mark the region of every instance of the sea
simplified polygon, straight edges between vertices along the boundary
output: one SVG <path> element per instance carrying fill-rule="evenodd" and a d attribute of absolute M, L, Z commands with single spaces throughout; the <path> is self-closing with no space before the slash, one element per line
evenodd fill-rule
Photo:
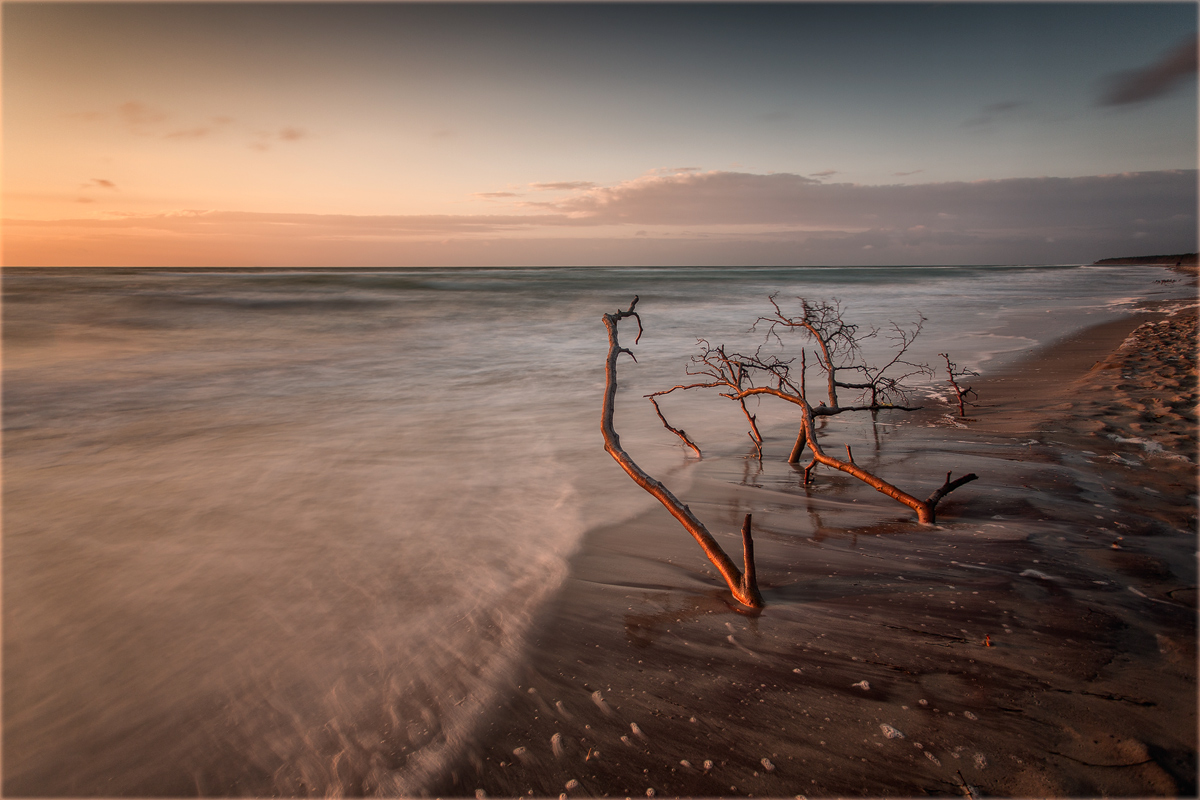
<path fill-rule="evenodd" d="M 808 344 L 798 335 L 769 341 L 755 321 L 772 313 L 772 295 L 785 313 L 799 311 L 800 299 L 840 301 L 847 321 L 859 325 L 865 359 L 887 358 L 895 328 L 924 327 L 905 360 L 940 366 L 943 351 L 960 367 L 988 374 L 1073 331 L 1129 313 L 1138 299 L 1187 297 L 1180 277 L 1159 267 L 1067 266 L 825 268 L 249 269 L 7 269 L 3 271 L 3 790 L 6 795 L 97 796 L 420 794 L 445 771 L 521 665 L 528 637 L 568 576 L 568 561 L 590 529 L 631 519 L 654 504 L 604 453 L 599 426 L 607 340 L 601 316 L 638 302 L 644 334 L 632 319 L 621 322 L 621 341 L 637 358 L 621 357 L 616 424 L 626 450 L 675 490 L 686 488 L 695 459 L 663 428 L 643 395 L 684 382 L 698 341 L 794 357 Z M 751 459 L 744 416 L 714 392 L 663 398 L 663 412 L 698 441 L 706 459 Z M 762 427 L 795 429 L 795 412 L 769 400 L 751 405 Z M 944 403 L 945 375 L 915 376 L 916 402 Z"/>

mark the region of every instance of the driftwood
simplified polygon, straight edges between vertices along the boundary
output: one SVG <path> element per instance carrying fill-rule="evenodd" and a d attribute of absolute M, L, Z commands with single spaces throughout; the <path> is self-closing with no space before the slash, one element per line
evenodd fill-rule
<path fill-rule="evenodd" d="M 609 348 L 606 365 L 606 385 L 601 425 L 606 450 L 636 483 L 661 502 L 664 506 L 696 540 L 725 580 L 735 599 L 749 608 L 762 608 L 764 603 L 757 584 L 751 533 L 751 514 L 746 514 L 742 528 L 744 572 L 738 568 L 695 514 L 662 484 L 639 467 L 622 447 L 614 426 L 615 399 L 617 386 L 616 371 L 618 355 L 624 353 L 636 359 L 631 351 L 620 346 L 618 339 L 618 324 L 621 319 L 632 317 L 638 321 L 639 331 L 635 343 L 640 340 L 642 329 L 640 317 L 635 311 L 638 300 L 636 295 L 628 309 L 603 316 L 609 339 Z M 699 449 L 681 431 L 670 426 L 660 412 L 664 425 L 687 443 L 699 454 Z"/>
<path fill-rule="evenodd" d="M 946 353 L 938 354 L 945 360 L 949 383 L 955 391 L 960 417 L 965 417 L 965 405 L 975 405 L 975 403 L 966 400 L 966 395 L 973 395 L 978 399 L 977 393 L 970 387 L 962 388 L 957 381 L 958 378 L 978 376 L 979 373 L 972 370 L 960 368 L 953 362 Z"/>
<path fill-rule="evenodd" d="M 933 375 L 928 365 L 911 362 L 905 358 L 924 321 L 923 316 L 909 329 L 893 324 L 890 336 L 895 346 L 895 355 L 881 367 L 868 364 L 861 357 L 861 340 L 878 335 L 876 329 L 864 332 L 844 319 L 842 306 L 836 302 L 812 302 L 801 299 L 801 314 L 790 316 L 784 313 L 772 295 L 773 316 L 759 318 L 752 328 L 766 327 L 764 346 L 773 341 L 782 346 L 781 332 L 800 331 L 813 341 L 817 366 L 825 375 L 825 399 L 814 405 L 810 402 L 806 385 L 807 357 L 802 349 L 800 375 L 795 381 L 791 373 L 794 360 L 763 353 L 763 345 L 752 354 L 731 353 L 723 346 L 699 339 L 700 354 L 693 357 L 686 372 L 700 380 L 648 394 L 665 425 L 699 453 L 699 447 L 668 424 L 656 399 L 676 391 L 717 388 L 722 396 L 739 403 L 751 426 L 751 437 L 761 460 L 762 442 L 755 419 L 746 406 L 745 399 L 767 394 L 798 406 L 801 412 L 801 426 L 787 462 L 797 464 L 806 448 L 812 453 L 812 460 L 804 469 L 805 483 L 812 481 L 812 471 L 820 464 L 846 473 L 914 510 L 922 524 L 936 522 L 936 505 L 950 492 L 978 478 L 972 473 L 953 480 L 949 474 L 941 487 L 922 500 L 855 464 L 849 445 L 845 462 L 824 452 L 817 434 L 816 418 L 853 412 L 891 410 L 914 411 L 919 407 L 907 405 L 911 388 L 904 382 L 916 375 Z M 838 390 L 858 390 L 850 405 L 841 405 Z M 856 379 L 842 378 L 846 373 L 856 374 Z"/>

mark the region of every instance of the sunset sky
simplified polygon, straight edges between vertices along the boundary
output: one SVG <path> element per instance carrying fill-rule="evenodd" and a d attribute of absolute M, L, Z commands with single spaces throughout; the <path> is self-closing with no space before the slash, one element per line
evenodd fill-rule
<path fill-rule="evenodd" d="M 3 205 L 5 265 L 443 266 L 451 265 L 1067 263 L 1115 256 L 1195 251 L 1197 200 L 1197 5 L 1193 3 L 946 4 L 600 4 L 3 3 Z"/>

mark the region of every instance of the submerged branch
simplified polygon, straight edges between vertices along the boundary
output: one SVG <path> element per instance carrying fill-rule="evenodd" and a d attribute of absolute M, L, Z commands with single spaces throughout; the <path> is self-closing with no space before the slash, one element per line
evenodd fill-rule
<path fill-rule="evenodd" d="M 658 416 L 665 428 L 681 439 L 683 443 L 692 449 L 695 453 L 697 457 L 702 457 L 702 453 L 698 447 L 687 435 L 685 431 L 673 427 L 667 420 L 663 414 L 655 398 L 654 394 L 646 396 L 653 405 Z"/>
<path fill-rule="evenodd" d="M 965 405 L 977 405 L 974 403 L 966 400 L 967 395 L 973 395 L 978 399 L 977 393 L 970 387 L 962 388 L 956 379 L 964 377 L 973 377 L 979 374 L 973 370 L 959 368 L 955 363 L 951 361 L 947 353 L 938 353 L 945 360 L 949 382 L 956 395 L 960 418 L 965 416 Z"/>

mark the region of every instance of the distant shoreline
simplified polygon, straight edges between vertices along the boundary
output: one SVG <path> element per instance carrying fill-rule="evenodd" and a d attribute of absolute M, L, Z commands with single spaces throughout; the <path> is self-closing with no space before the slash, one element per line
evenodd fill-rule
<path fill-rule="evenodd" d="M 1196 267 L 1198 262 L 1198 253 L 1189 253 L 1169 255 L 1157 255 L 1109 258 L 1096 261 L 1092 265 L 1145 265 L 1168 266 L 1187 266 Z"/>

